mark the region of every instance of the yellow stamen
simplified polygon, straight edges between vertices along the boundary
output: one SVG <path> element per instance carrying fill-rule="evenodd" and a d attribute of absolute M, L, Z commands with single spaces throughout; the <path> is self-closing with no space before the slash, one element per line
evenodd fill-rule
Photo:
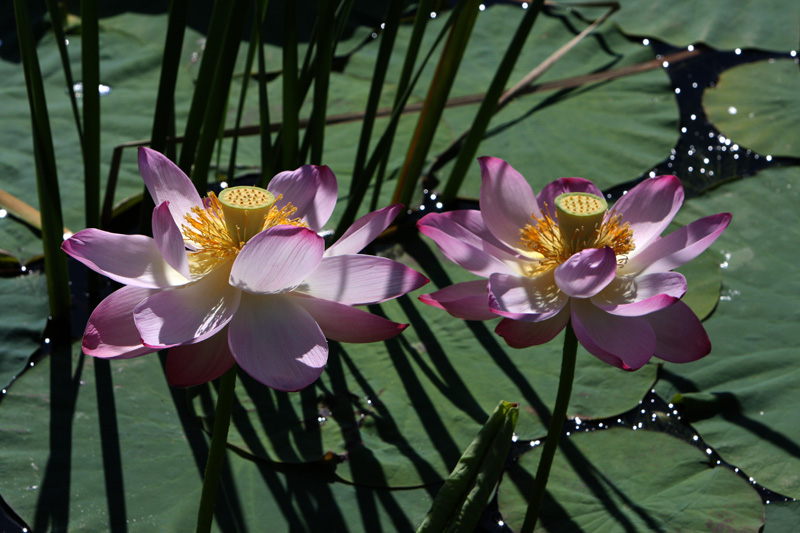
<path fill-rule="evenodd" d="M 291 217 L 298 209 L 288 202 L 285 206 L 279 209 L 273 204 L 265 218 L 262 230 L 279 225 L 290 225 L 302 227 L 307 227 L 309 226 L 298 217 L 292 219 Z M 282 195 L 278 195 L 275 204 L 282 198 Z"/>
<path fill-rule="evenodd" d="M 235 236 L 237 240 L 245 242 L 261 231 L 264 219 L 276 199 L 271 193 L 261 188 L 249 186 L 238 186 L 225 189 L 220 193 L 219 198 L 228 232 L 231 236 Z"/>
<path fill-rule="evenodd" d="M 526 273 L 532 277 L 555 268 L 567 260 L 576 253 L 585 249 L 610 247 L 615 252 L 619 264 L 624 264 L 627 254 L 634 250 L 633 233 L 628 222 L 622 224 L 622 215 L 618 213 L 612 215 L 607 212 L 601 215 L 601 223 L 594 223 L 589 216 L 586 225 L 573 224 L 568 238 L 562 232 L 558 209 L 556 213 L 556 219 L 550 218 L 546 204 L 541 218 L 532 214 L 533 223 L 525 225 L 520 231 L 522 246 L 532 252 L 538 262 Z M 580 205 L 586 200 L 567 202 L 567 209 L 572 208 L 580 214 L 595 214 L 599 205 L 590 200 L 588 207 Z"/>
<path fill-rule="evenodd" d="M 192 242 L 198 249 L 189 255 L 189 264 L 192 277 L 202 276 L 214 268 L 218 263 L 230 259 L 236 255 L 241 247 L 239 242 L 232 239 L 226 227 L 222 208 L 218 199 L 213 192 L 209 192 L 208 197 L 204 201 L 205 207 L 193 207 L 190 214 L 185 215 L 186 224 L 182 225 L 181 230 L 185 239 Z"/>
<path fill-rule="evenodd" d="M 232 261 L 252 235 L 243 232 L 241 226 L 247 227 L 257 220 L 257 215 L 248 220 L 247 210 L 242 220 L 231 229 L 226 221 L 226 210 L 220 200 L 213 192 L 209 192 L 203 207 L 195 206 L 185 217 L 186 223 L 181 226 L 181 231 L 185 240 L 191 242 L 198 250 L 189 253 L 189 262 L 190 272 L 193 278 L 203 276 L 225 261 Z M 291 218 L 297 210 L 290 202 L 279 209 L 274 205 L 282 198 L 282 194 L 272 200 L 272 195 L 264 191 L 269 197 L 259 194 L 260 190 L 256 193 L 235 194 L 224 199 L 234 205 L 250 206 L 270 200 L 269 208 L 261 217 L 260 223 L 254 226 L 253 235 L 268 228 L 279 225 L 289 225 L 308 227 L 299 217 Z"/>

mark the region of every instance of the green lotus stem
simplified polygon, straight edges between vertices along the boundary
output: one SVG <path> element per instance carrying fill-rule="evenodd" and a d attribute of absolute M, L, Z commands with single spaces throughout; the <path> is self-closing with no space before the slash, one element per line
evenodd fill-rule
<path fill-rule="evenodd" d="M 224 460 L 236 379 L 237 366 L 235 365 L 220 378 L 212 437 L 204 477 L 196 531 L 200 533 L 210 532 L 213 520 L 213 515 L 219 483 L 220 475 Z"/>
<path fill-rule="evenodd" d="M 535 477 L 534 486 L 529 498 L 528 506 L 523 524 L 520 533 L 531 533 L 535 526 L 544 496 L 547 482 L 560 437 L 561 436 L 571 394 L 572 386 L 574 377 L 578 342 L 570 322 L 566 327 L 558 392 L 542 454 Z"/>

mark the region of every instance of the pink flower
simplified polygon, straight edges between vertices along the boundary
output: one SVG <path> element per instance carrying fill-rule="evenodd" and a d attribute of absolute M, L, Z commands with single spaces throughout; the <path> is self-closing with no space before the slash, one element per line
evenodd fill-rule
<path fill-rule="evenodd" d="M 627 193 L 608 211 L 600 189 L 583 178 L 561 178 L 549 184 L 536 197 L 525 179 L 503 160 L 487 157 L 480 159 L 482 178 L 480 209 L 428 214 L 418 224 L 420 231 L 433 239 L 448 258 L 473 273 L 487 279 L 460 283 L 420 297 L 423 302 L 443 309 L 459 318 L 478 321 L 503 316 L 495 331 L 512 347 L 525 347 L 549 342 L 571 321 L 578 340 L 591 353 L 609 364 L 631 371 L 640 368 L 653 356 L 676 363 L 693 361 L 708 354 L 712 346 L 697 316 L 680 299 L 686 291 L 686 279 L 671 270 L 691 260 L 712 244 L 730 222 L 731 214 L 723 213 L 702 218 L 662 238 L 662 234 L 684 201 L 683 189 L 676 176 L 662 176 L 643 181 Z"/>
<path fill-rule="evenodd" d="M 337 193 L 336 179 L 328 167 L 307 166 L 275 176 L 266 191 L 253 187 L 235 187 L 201 200 L 189 178 L 163 155 L 143 147 L 139 152 L 139 166 L 146 185 L 157 205 L 151 218 L 155 239 L 140 235 L 120 235 L 86 228 L 63 243 L 62 249 L 88 267 L 125 285 L 102 301 L 89 318 L 83 341 L 84 353 L 105 359 L 131 358 L 169 347 L 166 376 L 173 386 L 190 386 L 216 379 L 236 363 L 257 380 L 275 389 L 290 391 L 304 388 L 320 377 L 329 355 L 326 338 L 346 342 L 373 342 L 396 336 L 406 327 L 353 307 L 390 300 L 422 286 L 428 279 L 400 263 L 384 258 L 356 254 L 387 227 L 401 208 L 397 204 L 361 217 L 328 251 L 318 233 L 333 212 Z"/>

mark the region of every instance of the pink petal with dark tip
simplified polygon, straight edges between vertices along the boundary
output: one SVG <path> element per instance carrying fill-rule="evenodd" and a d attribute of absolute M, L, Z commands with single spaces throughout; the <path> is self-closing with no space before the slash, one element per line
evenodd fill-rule
<path fill-rule="evenodd" d="M 221 376 L 235 364 L 233 357 L 228 346 L 228 331 L 227 326 L 211 337 L 198 343 L 173 347 L 168 350 L 166 365 L 166 373 L 169 384 L 176 387 L 187 387 L 199 385 L 213 380 Z"/>
<path fill-rule="evenodd" d="M 553 339 L 564 329 L 570 318 L 569 306 L 565 306 L 560 312 L 549 319 L 537 322 L 522 321 L 503 318 L 494 331 L 503 338 L 510 347 L 517 348 L 523 348 L 546 343 Z"/>
<path fill-rule="evenodd" d="M 457 318 L 468 320 L 490 320 L 499 316 L 492 312 L 488 305 L 488 284 L 486 280 L 477 280 L 453 284 L 432 293 L 419 296 L 419 300 L 428 305 L 442 309 Z"/>
<path fill-rule="evenodd" d="M 92 313 L 88 321 L 83 338 L 82 347 L 85 354 L 96 357 L 112 359 L 137 357 L 155 351 L 154 349 L 144 346 L 134 322 L 134 308 L 142 301 L 155 292 L 151 289 L 129 286 L 115 291 L 103 300 Z"/>
<path fill-rule="evenodd" d="M 668 226 L 681 206 L 684 198 L 684 192 L 679 179 L 674 176 L 661 176 L 645 179 L 621 197 L 611 209 L 611 214 L 622 213 L 622 223 L 629 223 L 633 234 L 633 239 L 637 248 L 642 249 L 659 236 Z"/>
<path fill-rule="evenodd" d="M 396 323 L 379 316 L 360 309 L 336 302 L 298 295 L 290 295 L 293 301 L 303 307 L 315 320 L 327 338 L 338 342 L 361 343 L 377 342 L 399 335 L 408 325 Z"/>
<path fill-rule="evenodd" d="M 154 239 L 141 235 L 126 235 L 110 233 L 94 228 L 90 228 L 78 232 L 62 243 L 62 250 L 93 270 L 123 284 L 149 288 L 167 288 L 185 284 L 189 281 L 166 262 Z"/>
<path fill-rule="evenodd" d="M 631 370 L 636 370 L 648 362 L 655 353 L 656 343 L 656 336 L 650 324 L 643 317 L 621 317 L 609 314 L 594 306 L 589 300 L 579 299 L 574 299 L 570 301 L 572 324 L 576 335 L 581 344 L 591 353 L 608 362 L 608 355 L 618 358 Z"/>
<path fill-rule="evenodd" d="M 491 157 L 480 157 L 479 161 L 481 168 L 482 181 L 480 195 L 480 208 L 484 221 L 491 232 L 502 242 L 513 249 L 518 249 L 520 238 L 520 231 L 524 226 L 532 221 L 531 216 L 541 217 L 541 213 L 537 202 L 532 190 L 525 178 L 505 161 Z"/>
<path fill-rule="evenodd" d="M 282 172 L 273 177 L 266 189 L 276 196 L 282 195 L 281 199 L 276 202 L 276 207 L 281 208 L 290 202 L 297 210 L 293 216 L 301 218 L 310 228 L 316 232 L 320 231 L 327 222 L 333 211 L 336 203 L 338 187 L 336 179 L 332 171 L 326 166 L 305 165 L 295 170 Z"/>
<path fill-rule="evenodd" d="M 655 356 L 674 363 L 684 363 L 697 360 L 709 354 L 711 350 L 711 343 L 700 321 L 691 309 L 684 303 L 680 301 L 667 308 L 643 317 L 655 331 L 656 339 Z"/>

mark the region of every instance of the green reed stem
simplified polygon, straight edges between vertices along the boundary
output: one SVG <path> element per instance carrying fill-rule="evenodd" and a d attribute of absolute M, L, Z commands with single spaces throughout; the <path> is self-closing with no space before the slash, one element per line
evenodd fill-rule
<path fill-rule="evenodd" d="M 171 0 L 169 6 L 167 28 L 154 116 L 151 134 L 151 148 L 156 151 L 162 153 L 174 161 L 176 160 L 176 148 L 174 143 L 167 143 L 168 135 L 174 136 L 175 128 L 175 118 L 174 99 L 181 59 L 183 41 L 188 18 L 189 0 Z M 155 205 L 146 187 L 143 185 L 143 200 L 141 205 L 139 225 L 141 233 L 147 235 L 151 233 L 152 212 Z M 105 202 L 103 212 L 104 227 L 106 220 L 110 220 L 111 203 Z M 112 184 L 111 177 L 107 183 Z"/>
<path fill-rule="evenodd" d="M 330 75 L 332 64 L 335 37 L 333 25 L 323 22 L 334 18 L 336 5 L 334 0 L 326 0 L 319 3 L 319 11 L 318 38 L 316 64 L 316 76 L 314 84 L 313 109 L 309 126 L 309 131 L 311 138 L 311 149 L 310 164 L 322 165 L 325 127 Z"/>
<path fill-rule="evenodd" d="M 269 125 L 270 124 L 269 101 L 267 87 L 266 62 L 264 50 L 264 27 L 263 23 L 266 11 L 267 4 L 267 0 L 263 0 L 257 3 L 259 10 L 259 31 L 257 35 L 258 51 L 258 78 L 259 100 L 259 113 L 261 128 L 260 134 L 261 148 L 260 152 L 261 156 L 261 176 L 258 184 L 265 188 L 268 181 L 272 176 L 273 172 L 273 147 Z"/>
<path fill-rule="evenodd" d="M 393 48 L 399 28 L 405 3 L 403 0 L 391 0 L 387 12 L 385 25 L 380 37 L 380 46 L 373 74 L 359 141 L 353 172 L 354 177 L 350 189 L 365 165 L 373 127 L 380 98 Z"/>
<path fill-rule="evenodd" d="M 243 72 L 241 89 L 238 102 L 234 128 L 235 133 L 232 139 L 229 164 L 227 175 L 228 182 L 231 182 L 234 178 L 236 167 L 236 160 L 239 138 L 239 131 L 244 110 L 248 88 L 251 80 L 251 74 L 256 50 L 259 45 L 257 36 L 260 31 L 261 21 L 260 17 L 254 16 L 251 30 L 251 34 Z M 221 125 L 221 129 L 224 134 L 224 121 Z M 222 146 L 221 138 L 218 147 Z"/>
<path fill-rule="evenodd" d="M 442 194 L 442 201 L 448 203 L 454 199 L 467 173 L 469 166 L 473 164 L 478 147 L 483 138 L 492 117 L 497 110 L 499 101 L 525 42 L 533 27 L 535 21 L 544 4 L 544 0 L 534 0 L 529 7 L 508 47 L 485 96 L 468 134 L 458 153 L 458 157 Z"/>
<path fill-rule="evenodd" d="M 243 31 L 249 4 L 246 0 L 231 0 L 232 9 L 224 37 L 224 41 L 220 52 L 211 85 L 208 102 L 201 133 L 198 139 L 193 169 L 191 174 L 192 180 L 196 187 L 203 189 L 207 188 L 208 178 L 208 172 L 213 152 L 214 144 L 219 140 L 219 133 L 223 127 L 235 64 Z"/>
<path fill-rule="evenodd" d="M 210 107 L 221 106 L 220 102 L 211 99 L 212 89 L 224 80 L 217 79 L 219 65 L 231 24 L 232 14 L 238 2 L 215 2 L 211 16 L 211 21 L 206 36 L 206 41 L 195 86 L 188 118 L 186 123 L 185 132 L 178 165 L 186 174 L 191 176 L 194 184 L 200 194 L 205 194 L 207 187 L 207 174 L 192 170 L 198 150 L 198 144 Z M 216 136 L 216 128 L 214 126 L 212 136 Z M 237 34 L 236 39 L 240 38 L 242 34 Z"/>
<path fill-rule="evenodd" d="M 169 131 L 174 128 L 174 98 L 176 85 L 182 57 L 182 46 L 188 19 L 189 0 L 171 0 L 169 6 L 167 31 L 166 35 L 153 124 L 151 135 L 151 148 L 165 154 L 167 150 L 167 136 Z M 148 211 L 145 217 L 150 218 L 150 214 Z"/>
<path fill-rule="evenodd" d="M 547 481 L 562 432 L 571 394 L 575 371 L 578 342 L 570 321 L 566 326 L 562 358 L 562 365 L 556 401 L 534 482 L 534 486 L 529 498 L 528 507 L 520 533 L 531 533 L 535 526 L 546 490 Z"/>
<path fill-rule="evenodd" d="M 441 55 L 413 137 L 411 141 L 405 163 L 399 175 L 397 186 L 393 198 L 393 203 L 398 202 L 409 205 L 416 185 L 420 177 L 437 128 L 470 37 L 479 9 L 480 0 L 461 0 L 453 13 L 456 18 Z"/>
<path fill-rule="evenodd" d="M 429 14 L 434 8 L 434 0 L 421 0 L 418 5 L 413 27 L 397 88 L 393 109 L 402 108 L 405 104 L 404 94 L 409 85 L 419 51 L 426 26 L 430 18 Z M 388 125 L 385 134 L 388 138 L 387 148 L 380 155 L 369 211 L 374 211 L 377 207 L 383 181 L 388 163 L 395 132 L 398 122 L 394 121 Z M 355 172 L 351 188 L 351 192 L 357 182 L 358 176 Z M 437 44 L 444 35 L 444 30 L 437 39 Z M 427 63 L 431 53 L 423 61 L 423 65 Z M 452 19 L 445 26 L 449 28 Z M 438 44 L 431 47 L 431 52 Z"/>
<path fill-rule="evenodd" d="M 47 10 L 52 22 L 53 31 L 64 71 L 67 89 L 80 143 L 83 145 L 83 132 L 80 115 L 74 88 L 75 84 L 70 65 L 69 56 L 67 50 L 67 40 L 64 31 L 64 21 L 61 15 L 61 10 L 57 0 L 46 0 Z"/>
<path fill-rule="evenodd" d="M 100 224 L 100 115 L 99 36 L 97 0 L 83 0 L 80 5 L 81 13 L 81 33 L 82 39 L 81 54 L 83 93 L 83 127 L 84 131 L 83 144 L 85 220 L 86 226 L 97 228 Z"/>
<path fill-rule="evenodd" d="M 221 472 L 225 457 L 227 439 L 235 388 L 237 367 L 236 364 L 220 378 L 212 437 L 204 477 L 196 531 L 200 533 L 209 532 L 211 528 Z"/>
<path fill-rule="evenodd" d="M 380 165 L 385 168 L 393 142 L 396 129 L 404 108 L 426 65 L 451 27 L 455 19 L 455 15 L 451 14 L 422 61 L 412 79 L 407 80 L 406 76 L 412 76 L 417 53 L 422 36 L 430 11 L 429 7 L 434 0 L 424 0 L 418 8 L 417 15 L 405 60 L 400 82 L 398 86 L 398 95 L 393 106 L 389 122 L 360 176 L 354 176 L 349 198 L 344 213 L 340 219 L 335 233 L 340 236 L 355 219 L 361 203 L 366 193 L 371 178 Z M 376 195 L 380 186 L 381 172 L 376 187 Z M 410 53 L 413 47 L 414 53 Z"/>
<path fill-rule="evenodd" d="M 283 158 L 282 169 L 294 169 L 298 164 L 299 115 L 300 101 L 298 95 L 298 62 L 297 11 L 296 6 L 292 1 L 283 5 L 284 13 L 284 41 L 282 50 L 283 56 L 282 86 L 283 90 L 283 96 L 282 152 Z"/>
<path fill-rule="evenodd" d="M 70 297 L 66 256 L 60 249 L 63 236 L 63 222 L 55 156 L 42 76 L 28 10 L 28 3 L 24 0 L 14 0 L 14 11 L 20 50 L 31 114 L 35 167 L 39 207 L 41 214 L 41 226 L 50 313 L 56 323 L 69 324 Z"/>

